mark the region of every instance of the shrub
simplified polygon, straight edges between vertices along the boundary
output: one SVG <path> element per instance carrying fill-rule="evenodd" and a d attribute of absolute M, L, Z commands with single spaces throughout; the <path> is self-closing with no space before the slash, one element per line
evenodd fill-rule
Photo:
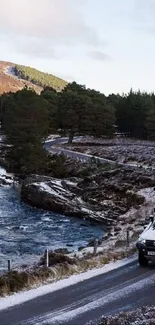
<path fill-rule="evenodd" d="M 72 258 L 71 258 L 68 256 L 61 253 L 56 253 L 51 251 L 50 253 L 49 251 L 49 266 L 54 266 L 58 264 L 66 263 L 71 264 L 71 265 L 76 264 L 76 260 Z M 41 259 L 39 264 L 41 265 L 45 265 L 46 258 L 45 253 Z"/>
<path fill-rule="evenodd" d="M 28 282 L 28 274 L 26 272 L 22 272 L 20 273 L 16 271 L 12 271 L 8 273 L 6 281 L 8 288 L 9 286 L 9 291 L 12 292 L 17 292 L 21 290 L 27 286 Z"/>

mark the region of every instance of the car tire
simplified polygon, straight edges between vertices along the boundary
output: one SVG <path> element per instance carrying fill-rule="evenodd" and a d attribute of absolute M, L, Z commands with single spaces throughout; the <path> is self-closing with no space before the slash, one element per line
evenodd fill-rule
<path fill-rule="evenodd" d="M 139 251 L 138 259 L 140 266 L 148 266 L 148 261 L 142 252 Z"/>

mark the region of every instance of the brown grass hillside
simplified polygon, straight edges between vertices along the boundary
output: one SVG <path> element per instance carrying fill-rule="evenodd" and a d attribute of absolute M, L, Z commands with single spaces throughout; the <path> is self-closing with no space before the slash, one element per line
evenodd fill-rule
<path fill-rule="evenodd" d="M 20 65 L 18 65 L 8 62 L 0 61 L 0 94 L 6 93 L 12 91 L 10 92 L 15 92 L 21 89 L 27 85 L 28 87 L 33 89 L 38 93 L 40 93 L 42 89 L 46 86 L 54 88 L 56 91 L 60 91 L 67 85 L 66 81 L 51 74 L 45 73 L 40 71 L 33 68 Z"/>
<path fill-rule="evenodd" d="M 0 94 L 6 93 L 10 91 L 13 92 L 15 92 L 21 89 L 26 85 L 31 88 L 33 88 L 39 94 L 42 89 L 41 87 L 37 86 L 30 82 L 25 80 L 19 79 L 18 78 L 11 75 L 8 75 L 7 72 L 11 67 L 15 67 L 15 64 L 8 62 L 6 62 L 0 61 Z"/>

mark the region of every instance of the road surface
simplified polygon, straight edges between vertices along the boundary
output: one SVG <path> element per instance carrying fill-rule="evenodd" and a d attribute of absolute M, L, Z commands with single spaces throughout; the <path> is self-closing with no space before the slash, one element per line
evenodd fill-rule
<path fill-rule="evenodd" d="M 92 278 L 63 289 L 45 295 L 8 309 L 0 311 L 0 325 L 43 325 L 47 324 L 56 325 L 83 325 L 90 320 L 94 320 L 103 315 L 109 315 L 117 313 L 120 311 L 130 310 L 140 306 L 151 305 L 155 300 L 155 292 L 154 288 L 155 278 L 155 266 L 151 266 L 147 268 L 138 267 L 137 260 L 127 265 Z"/>
<path fill-rule="evenodd" d="M 71 158 L 80 160 L 83 162 L 87 162 L 94 158 L 98 160 L 102 163 L 105 163 L 116 164 L 116 161 L 111 160 L 109 159 L 103 158 L 96 156 L 82 153 L 75 151 L 69 150 L 62 147 L 61 148 L 61 144 L 66 143 L 67 143 L 68 139 L 69 138 L 65 137 L 63 138 L 59 138 L 52 140 L 46 141 L 44 145 L 44 146 L 50 153 L 55 154 L 62 154 L 62 153 Z M 117 162 L 117 165 L 123 166 L 134 167 L 139 167 L 139 164 L 131 164 L 119 162 Z M 80 139 L 80 137 L 75 137 L 75 138 Z M 57 144 L 57 146 L 52 146 L 55 144 Z M 60 144 L 60 147 L 58 147 L 58 144 Z M 81 138 L 83 138 L 82 136 Z"/>

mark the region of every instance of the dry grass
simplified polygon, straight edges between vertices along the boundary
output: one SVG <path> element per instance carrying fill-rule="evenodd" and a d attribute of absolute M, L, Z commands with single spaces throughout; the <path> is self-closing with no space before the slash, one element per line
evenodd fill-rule
<path fill-rule="evenodd" d="M 33 89 L 38 93 L 40 93 L 42 89 L 41 87 L 37 86 L 32 83 L 31 82 L 19 79 L 16 79 L 12 76 L 8 76 L 10 75 L 5 74 L 5 70 L 9 67 L 16 66 L 12 63 L 0 61 L 0 94 L 6 93 L 9 92 L 15 92 L 23 88 L 27 85 L 28 87 Z"/>
<path fill-rule="evenodd" d="M 72 275 L 82 273 L 94 268 L 98 268 L 109 263 L 111 261 L 116 261 L 131 255 L 135 252 L 135 248 L 131 247 L 123 251 L 109 251 L 101 253 L 101 252 L 96 256 L 89 253 L 82 258 L 70 258 L 69 256 L 58 253 L 50 253 L 50 259 L 49 259 L 51 267 L 47 268 L 44 265 L 45 260 L 43 256 L 39 265 L 25 271 L 21 272 L 14 270 L 5 274 L 0 277 L 0 296 L 4 296 L 20 291 L 48 283 L 52 283 L 61 279 L 67 278 Z"/>

